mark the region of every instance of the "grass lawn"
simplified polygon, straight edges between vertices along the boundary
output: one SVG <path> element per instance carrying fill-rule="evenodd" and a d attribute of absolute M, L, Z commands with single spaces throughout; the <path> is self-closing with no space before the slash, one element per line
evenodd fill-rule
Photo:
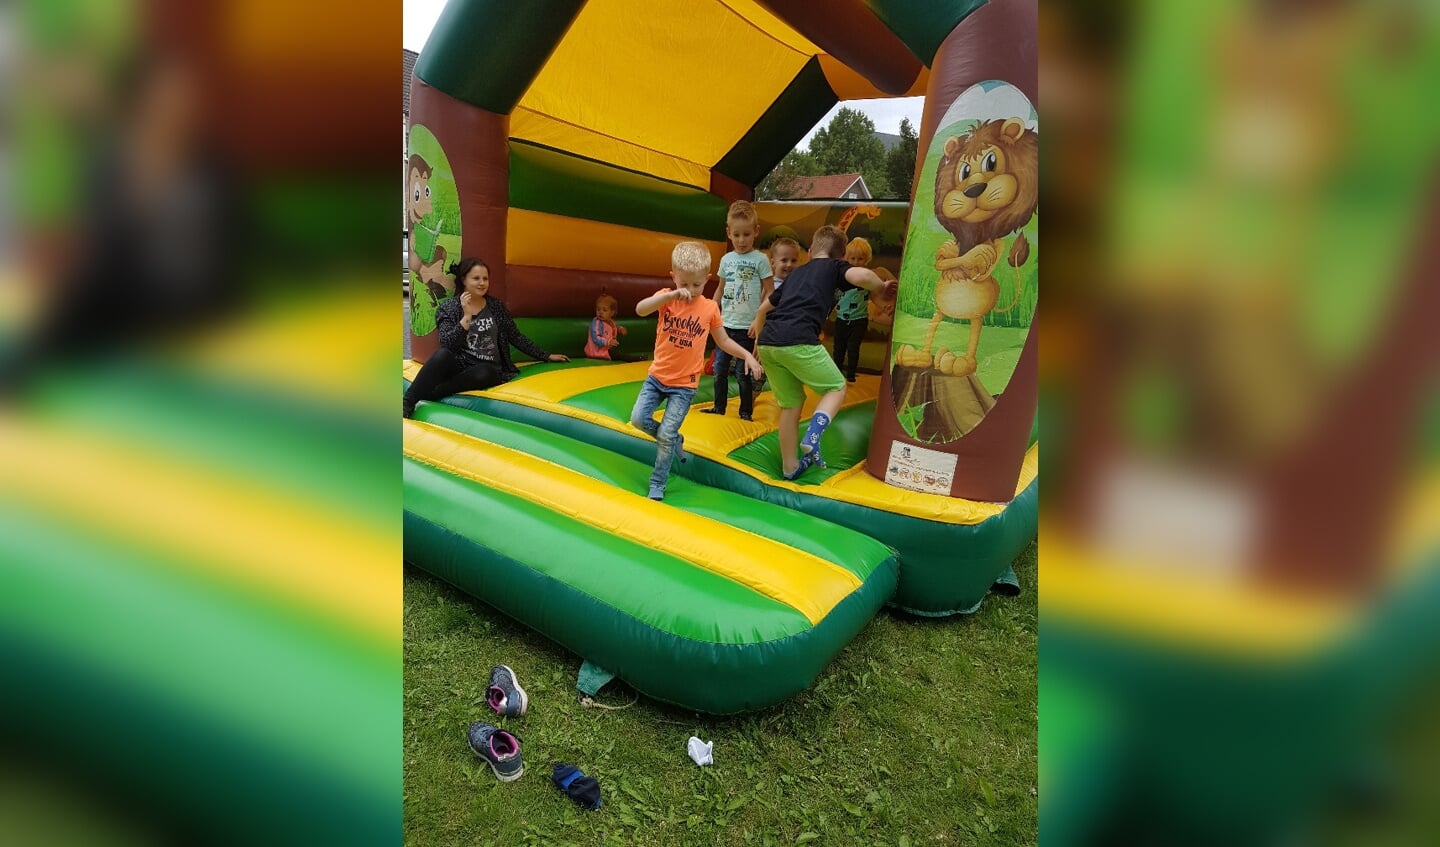
<path fill-rule="evenodd" d="M 580 659 L 536 633 L 421 571 L 406 567 L 404 578 L 404 825 L 406 844 L 844 845 L 1033 844 L 1037 842 L 1036 545 L 1032 543 L 1014 563 L 1024 589 L 1017 598 L 991 596 L 974 616 L 931 620 L 882 611 L 824 671 L 811 689 L 777 707 L 745 716 L 714 719 L 642 698 L 619 712 L 585 708 L 576 703 L 574 684 Z M 494 721 L 521 737 L 527 770 L 521 781 L 502 785 L 468 748 L 464 732 L 473 719 Z M 489 668 L 498 662 L 512 666 L 532 699 L 528 716 L 501 721 L 483 703 Z M 550 763 L 571 762 L 601 782 L 605 807 L 585 813 L 549 783 Z M 685 743 L 692 733 L 714 744 L 714 764 L 700 769 L 686 756 Z M 600 702 L 618 707 L 635 700 L 634 691 L 617 680 L 601 692 Z"/>

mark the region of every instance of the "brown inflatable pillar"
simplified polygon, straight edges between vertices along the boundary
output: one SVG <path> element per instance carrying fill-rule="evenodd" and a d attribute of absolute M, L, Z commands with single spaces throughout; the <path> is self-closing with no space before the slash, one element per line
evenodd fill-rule
<path fill-rule="evenodd" d="M 968 322 L 946 313 L 951 320 L 935 320 L 926 342 L 906 351 L 905 361 L 896 361 L 901 348 L 898 339 L 885 369 L 867 461 L 867 472 L 891 485 L 969 499 L 1005 503 L 1013 498 L 1038 403 L 1038 314 L 1031 319 L 1014 371 L 992 394 L 964 365 L 959 346 L 946 358 L 938 338 L 958 331 L 962 338 L 972 332 Z M 919 139 L 920 165 L 915 192 L 920 196 L 923 180 L 934 180 L 947 161 L 927 162 L 927 153 L 943 119 L 947 130 L 954 126 L 955 116 L 946 116 L 957 98 L 992 80 L 1018 92 L 1038 110 L 1038 21 L 1035 0 L 993 0 L 963 19 L 941 45 L 932 63 Z M 941 304 L 943 277 L 974 276 L 983 283 L 984 271 L 976 272 L 973 247 L 989 245 L 999 253 L 992 277 L 1010 279 L 1013 263 L 1038 263 L 1018 231 L 1032 218 L 1028 215 L 1011 231 L 993 225 L 972 244 L 962 242 L 949 270 L 938 267 L 945 261 L 928 242 L 915 236 L 922 226 L 938 226 L 936 208 L 912 206 L 906 251 L 924 251 L 907 257 L 902 268 L 896 335 L 900 334 L 901 307 L 907 302 L 906 286 L 925 288 L 922 300 L 929 305 L 931 287 L 937 292 L 933 303 Z M 1013 114 L 970 114 L 1018 144 L 1038 145 L 1032 117 L 1023 106 Z M 1020 179 L 1014 203 L 1023 205 L 1027 190 L 1033 204 L 1037 171 Z M 910 320 L 923 317 L 926 323 L 942 310 L 936 305 L 910 314 Z M 904 406 L 911 431 L 902 425 L 896 406 Z M 974 167 L 978 181 L 984 157 L 982 149 Z M 1007 290 L 1005 298 L 992 306 L 999 312 L 1010 297 Z M 951 173 L 963 166 L 950 158 Z M 987 348 L 982 339 L 979 351 L 982 362 Z M 964 308 L 948 305 L 949 312 L 962 313 Z M 962 283 L 956 280 L 951 290 L 962 291 Z"/>
<path fill-rule="evenodd" d="M 739 200 L 754 201 L 754 189 L 717 171 L 712 170 L 710 192 L 728 202 Z M 722 224 L 716 228 L 723 233 L 724 229 Z"/>
<path fill-rule="evenodd" d="M 427 127 L 441 145 L 452 170 L 460 204 L 463 255 L 481 257 L 490 268 L 490 291 L 502 300 L 506 295 L 506 231 L 508 206 L 509 116 L 497 114 L 446 95 L 415 76 L 412 83 L 410 125 Z M 438 347 L 437 335 L 432 332 L 412 339 L 412 358 L 423 362 Z M 411 296 L 415 297 L 421 290 L 412 279 Z M 457 261 L 463 256 L 449 256 L 446 263 Z"/>

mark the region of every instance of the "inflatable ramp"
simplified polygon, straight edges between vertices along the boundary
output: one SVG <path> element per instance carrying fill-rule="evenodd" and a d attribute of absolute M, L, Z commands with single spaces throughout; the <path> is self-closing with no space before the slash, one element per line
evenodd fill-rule
<path fill-rule="evenodd" d="M 893 604 L 914 614 L 937 616 L 974 611 L 992 587 L 1014 588 L 1010 562 L 1035 535 L 1038 493 L 1038 445 L 1030 445 L 1012 502 L 988 503 L 897 489 L 873 478 L 863 470 L 880 380 L 864 376 L 848 390 L 845 403 L 821 444 L 828 468 L 811 470 L 796 484 L 779 478 L 778 409 L 768 391 L 757 396 L 753 422 L 699 413 L 713 383 L 703 377 L 694 406 L 682 427 L 686 450 L 695 457 L 674 472 L 703 484 L 790 509 L 863 533 L 899 551 L 902 572 Z M 628 415 L 649 366 L 647 362 L 595 366 L 529 365 L 517 379 L 492 389 L 448 397 L 447 404 L 535 426 L 610 450 L 648 466 L 653 462 L 655 441 L 628 424 Z M 407 379 L 419 371 L 414 362 L 404 365 Z"/>
<path fill-rule="evenodd" d="M 866 536 L 802 514 L 673 476 L 664 503 L 646 498 L 650 465 L 531 426 L 433 403 L 423 404 L 404 430 L 405 559 L 496 607 L 656 699 L 718 715 L 772 706 L 804 689 L 892 595 L 898 578 L 895 552 Z"/>

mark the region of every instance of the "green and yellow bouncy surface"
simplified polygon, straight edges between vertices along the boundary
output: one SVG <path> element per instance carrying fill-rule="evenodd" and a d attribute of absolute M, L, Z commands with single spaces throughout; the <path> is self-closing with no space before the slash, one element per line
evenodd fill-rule
<path fill-rule="evenodd" d="M 439 404 L 424 404 L 404 431 L 405 558 L 523 622 L 653 698 L 721 715 L 769 706 L 802 691 L 890 598 L 896 583 L 895 552 L 867 536 L 773 505 L 673 476 L 664 503 L 648 500 L 648 464 L 536 427 Z"/>
<path fill-rule="evenodd" d="M 875 539 L 899 553 L 899 586 L 889 603 L 915 615 L 940 616 L 973 611 L 993 587 L 1008 587 L 1010 561 L 1036 533 L 1038 488 L 1038 444 L 1028 451 L 1011 503 L 985 503 L 897 489 L 870 476 L 864 468 L 880 379 L 863 375 L 849 387 L 845 402 L 821 443 L 829 467 L 810 470 L 797 483 L 781 480 L 777 406 L 768 390 L 757 395 L 753 422 L 738 419 L 734 397 L 727 416 L 700 414 L 711 394 L 712 380 L 704 376 L 681 431 L 692 460 L 675 466 L 674 475 L 833 523 Z M 627 423 L 649 363 L 584 363 L 526 365 L 517 379 L 496 388 L 447 397 L 443 404 L 531 425 L 602 448 L 648 466 L 654 461 L 655 441 Z M 406 380 L 419 371 L 417 363 L 404 364 Z M 813 407 L 813 397 L 801 417 L 805 420 Z"/>

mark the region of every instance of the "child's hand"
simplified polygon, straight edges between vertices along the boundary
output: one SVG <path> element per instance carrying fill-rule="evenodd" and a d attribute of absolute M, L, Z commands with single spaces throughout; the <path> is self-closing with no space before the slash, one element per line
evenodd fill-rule
<path fill-rule="evenodd" d="M 758 360 L 752 355 L 747 355 L 746 363 L 747 369 L 751 376 L 758 379 L 763 376 L 764 371 L 762 366 Z"/>
<path fill-rule="evenodd" d="M 616 327 L 619 335 L 625 335 L 629 332 L 626 327 L 617 323 Z"/>
<path fill-rule="evenodd" d="M 756 318 L 750 325 L 748 329 L 748 337 L 753 338 L 757 338 L 760 326 L 760 319 Z"/>
<path fill-rule="evenodd" d="M 892 279 L 885 281 L 884 291 L 882 297 L 886 300 L 893 300 L 896 295 L 898 287 L 898 280 Z"/>
<path fill-rule="evenodd" d="M 690 290 L 685 288 L 674 289 L 674 293 L 671 297 L 672 300 L 690 301 L 692 297 Z"/>
<path fill-rule="evenodd" d="M 619 341 L 616 339 L 610 339 L 607 345 L 608 348 L 613 349 L 619 345 Z"/>

